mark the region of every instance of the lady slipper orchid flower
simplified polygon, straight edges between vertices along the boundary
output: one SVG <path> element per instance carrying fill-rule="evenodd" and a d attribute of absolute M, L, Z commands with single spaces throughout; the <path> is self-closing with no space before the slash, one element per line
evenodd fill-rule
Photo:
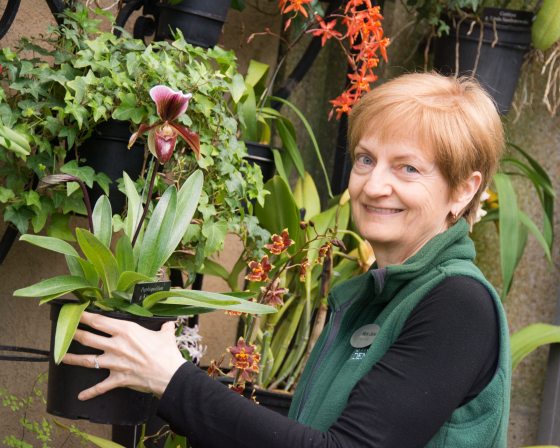
<path fill-rule="evenodd" d="M 160 120 L 152 125 L 141 124 L 138 130 L 131 136 L 128 146 L 130 149 L 139 136 L 149 131 L 148 142 L 148 146 L 150 151 L 157 159 L 159 163 L 163 164 L 170 160 L 176 145 L 177 137 L 179 134 L 185 141 L 198 158 L 200 157 L 200 142 L 198 134 L 197 134 L 176 121 L 180 116 L 186 112 L 192 93 L 185 94 L 180 91 L 175 91 L 168 87 L 163 85 L 157 85 L 150 90 L 150 95 L 152 99 L 156 104 L 157 114 Z"/>

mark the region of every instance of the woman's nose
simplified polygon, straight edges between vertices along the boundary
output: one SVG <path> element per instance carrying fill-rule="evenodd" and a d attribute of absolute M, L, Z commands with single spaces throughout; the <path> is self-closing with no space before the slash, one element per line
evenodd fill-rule
<path fill-rule="evenodd" d="M 392 177 L 385 167 L 378 165 L 372 169 L 367 178 L 363 187 L 363 190 L 366 195 L 374 197 L 391 195 L 392 189 L 392 184 L 391 179 Z"/>

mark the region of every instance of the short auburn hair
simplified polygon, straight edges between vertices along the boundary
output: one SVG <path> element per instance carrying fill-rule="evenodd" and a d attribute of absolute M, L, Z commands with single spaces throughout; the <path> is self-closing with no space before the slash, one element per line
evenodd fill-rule
<path fill-rule="evenodd" d="M 481 186 L 471 201 L 460 214 L 473 224 L 481 195 L 495 172 L 504 147 L 504 133 L 502 123 L 493 100 L 473 77 L 447 77 L 433 72 L 406 74 L 382 84 L 366 94 L 353 108 L 349 117 L 348 142 L 352 157 L 356 146 L 363 137 L 375 136 L 382 142 L 395 139 L 415 140 L 422 148 L 432 154 L 439 169 L 446 180 L 452 194 L 475 170 L 482 174 Z"/>

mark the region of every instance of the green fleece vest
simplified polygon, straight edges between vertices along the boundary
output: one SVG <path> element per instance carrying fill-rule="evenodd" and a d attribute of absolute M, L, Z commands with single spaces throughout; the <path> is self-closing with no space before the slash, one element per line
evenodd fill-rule
<path fill-rule="evenodd" d="M 468 226 L 465 220 L 460 220 L 457 224 L 432 239 L 416 254 L 403 264 L 388 266 L 383 284 L 377 283 L 372 273 L 368 272 L 335 287 L 329 296 L 329 305 L 332 312 L 328 323 L 310 357 L 297 388 L 290 411 L 290 417 L 302 423 L 323 431 L 327 430 L 342 413 L 353 387 L 383 356 L 399 335 L 411 311 L 431 290 L 447 277 L 461 275 L 472 277 L 486 286 L 494 300 L 499 318 L 500 338 L 499 356 L 497 369 L 490 383 L 473 399 L 453 412 L 449 419 L 428 443 L 428 448 L 497 448 L 506 447 L 510 397 L 511 365 L 507 322 L 499 297 L 492 286 L 472 262 L 475 256 L 474 246 L 468 235 Z M 357 349 L 351 346 L 350 339 L 358 328 L 373 323 L 380 327 L 370 348 Z"/>

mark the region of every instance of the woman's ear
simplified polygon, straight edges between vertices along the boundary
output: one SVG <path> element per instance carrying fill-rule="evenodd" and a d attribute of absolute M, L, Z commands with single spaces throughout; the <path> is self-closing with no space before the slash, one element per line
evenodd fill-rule
<path fill-rule="evenodd" d="M 469 203 L 478 191 L 481 185 L 482 180 L 482 176 L 479 171 L 475 171 L 470 175 L 468 179 L 461 184 L 457 189 L 453 196 L 453 204 L 451 209 L 451 213 L 455 215 L 460 214 Z"/>

